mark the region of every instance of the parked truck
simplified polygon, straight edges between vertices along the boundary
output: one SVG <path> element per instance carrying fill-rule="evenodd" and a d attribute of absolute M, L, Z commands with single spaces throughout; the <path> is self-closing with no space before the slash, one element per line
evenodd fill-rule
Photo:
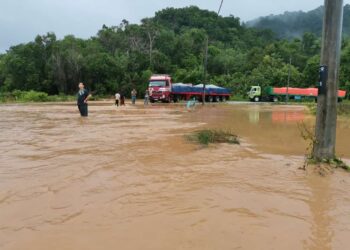
<path fill-rule="evenodd" d="M 304 98 L 310 98 L 317 101 L 318 92 L 318 88 L 296 88 L 288 87 L 290 88 L 284 87 L 266 87 L 263 91 L 260 86 L 252 86 L 248 94 L 250 100 L 255 102 L 264 101 L 278 102 L 286 99 L 287 95 L 288 95 L 290 99 L 300 100 Z M 338 92 L 338 100 L 341 101 L 346 97 L 346 91 L 340 90 Z"/>
<path fill-rule="evenodd" d="M 198 100 L 202 100 L 203 90 L 203 84 L 194 85 L 192 84 L 176 83 L 172 83 L 172 78 L 168 75 L 152 75 L 150 79 L 148 88 L 150 95 L 150 102 L 154 102 L 158 101 L 165 102 L 176 102 L 180 100 L 188 100 L 194 97 Z M 214 85 L 205 85 L 205 97 L 206 101 L 211 102 L 217 102 L 224 101 L 228 100 L 231 94 L 229 89 L 221 87 Z"/>

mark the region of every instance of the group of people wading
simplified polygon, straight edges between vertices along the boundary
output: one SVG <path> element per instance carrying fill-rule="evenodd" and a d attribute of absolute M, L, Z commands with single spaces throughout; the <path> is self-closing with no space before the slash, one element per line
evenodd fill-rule
<path fill-rule="evenodd" d="M 84 83 L 79 83 L 79 90 L 77 94 L 77 105 L 79 110 L 82 117 L 87 117 L 88 115 L 88 101 L 91 96 L 90 92 L 85 88 Z M 125 97 L 124 95 L 117 92 L 115 95 L 115 106 L 119 107 L 120 106 L 125 106 Z M 137 92 L 134 88 L 131 92 L 131 99 L 132 105 L 136 105 Z M 145 91 L 144 100 L 144 105 L 148 105 L 149 101 L 149 91 L 147 90 Z"/>

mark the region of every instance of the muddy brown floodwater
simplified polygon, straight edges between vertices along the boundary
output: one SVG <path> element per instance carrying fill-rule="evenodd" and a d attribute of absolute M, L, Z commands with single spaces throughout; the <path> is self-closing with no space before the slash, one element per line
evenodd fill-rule
<path fill-rule="evenodd" d="M 340 170 L 327 177 L 309 175 L 298 168 L 302 165 L 307 143 L 301 138 L 297 123 L 303 122 L 311 127 L 314 119 L 301 107 L 261 105 L 208 105 L 204 108 L 199 106 L 192 112 L 186 112 L 183 105 L 154 105 L 146 109 L 142 106 L 117 108 L 107 103 L 95 103 L 90 105 L 90 116 L 86 119 L 79 118 L 75 105 L 67 104 L 0 105 L 0 249 L 50 250 L 135 249 L 219 249 L 350 249 L 350 175 Z M 219 145 L 202 148 L 187 142 L 183 135 L 191 131 L 203 127 L 230 129 L 240 136 L 243 145 Z M 338 154 L 345 159 L 350 159 L 350 121 L 341 117 L 338 124 Z"/>

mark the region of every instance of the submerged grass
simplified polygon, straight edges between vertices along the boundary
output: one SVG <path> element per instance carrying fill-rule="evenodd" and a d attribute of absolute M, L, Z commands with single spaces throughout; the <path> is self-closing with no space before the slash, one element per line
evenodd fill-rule
<path fill-rule="evenodd" d="M 200 130 L 196 131 L 191 134 L 186 136 L 189 141 L 197 143 L 203 145 L 208 145 L 214 143 L 223 143 L 236 144 L 240 144 L 237 135 L 234 134 L 229 131 L 220 130 L 204 129 L 205 130 Z"/>
<path fill-rule="evenodd" d="M 300 169 L 306 170 L 309 168 L 320 175 L 325 176 L 333 173 L 334 169 L 342 169 L 350 173 L 350 167 L 343 161 L 339 158 L 319 160 L 317 160 L 312 156 L 312 152 L 314 144 L 317 143 L 315 136 L 315 128 L 311 129 L 307 127 L 305 123 L 301 122 L 303 123 L 297 124 L 302 137 L 308 144 L 305 157 L 303 167 Z"/>
<path fill-rule="evenodd" d="M 342 103 L 338 103 L 337 108 L 337 114 L 340 116 L 350 117 L 350 103 L 347 101 L 343 101 Z M 316 115 L 317 104 L 315 103 L 308 103 L 307 106 L 311 114 Z"/>
<path fill-rule="evenodd" d="M 345 162 L 338 158 L 336 158 L 328 160 L 324 160 L 318 161 L 312 158 L 308 158 L 307 161 L 306 160 L 302 169 L 309 171 L 311 170 L 312 172 L 320 175 L 321 176 L 326 176 L 332 174 L 333 174 L 336 169 L 342 169 L 346 171 L 346 172 L 350 172 L 350 166 L 348 166 Z"/>
<path fill-rule="evenodd" d="M 345 116 L 350 116 L 350 103 L 348 102 L 344 103 L 346 102 L 339 104 L 338 107 L 337 111 L 338 115 Z"/>

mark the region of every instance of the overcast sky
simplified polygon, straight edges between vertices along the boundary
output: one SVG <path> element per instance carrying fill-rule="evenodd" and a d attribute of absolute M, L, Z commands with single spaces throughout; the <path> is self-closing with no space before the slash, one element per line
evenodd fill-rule
<path fill-rule="evenodd" d="M 199 6 L 201 8 L 217 11 L 221 0 L 0 0 L 0 52 L 3 52 L 12 45 L 30 41 L 38 34 L 44 34 L 49 31 L 55 32 L 58 38 L 61 38 L 68 34 L 72 34 L 78 37 L 84 38 L 88 38 L 96 34 L 103 24 L 109 25 L 118 25 L 123 18 L 133 23 L 139 22 L 141 18 L 153 16 L 156 11 L 168 7 L 183 7 L 193 5 Z M 324 0 L 225 0 L 220 14 L 226 16 L 231 14 L 240 18 L 244 21 L 271 14 L 279 14 L 285 11 L 295 11 L 299 10 L 308 11 L 313 9 L 323 4 Z M 344 0 L 344 3 L 350 3 L 350 0 Z"/>

